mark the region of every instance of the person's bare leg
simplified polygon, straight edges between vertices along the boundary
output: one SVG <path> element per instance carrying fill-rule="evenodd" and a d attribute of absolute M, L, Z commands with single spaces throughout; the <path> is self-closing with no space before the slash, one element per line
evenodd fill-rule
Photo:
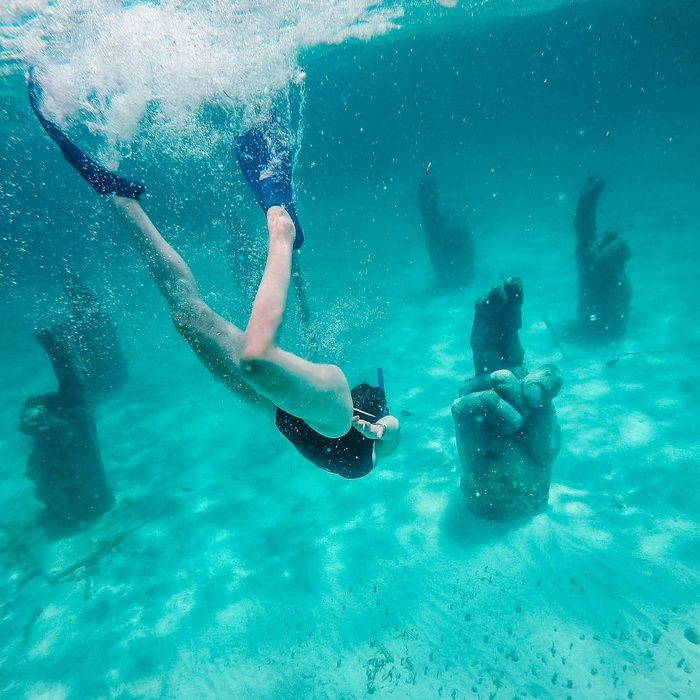
<path fill-rule="evenodd" d="M 168 304 L 175 327 L 185 339 L 201 361 L 218 380 L 244 400 L 257 405 L 268 404 L 243 378 L 240 363 L 244 345 L 244 333 L 231 323 L 214 312 L 201 298 L 193 274 L 183 259 L 165 240 L 136 200 L 115 196 L 113 200 L 115 208 L 127 225 L 130 235 L 158 288 Z"/>
<path fill-rule="evenodd" d="M 115 207 L 128 225 L 131 236 L 153 279 L 169 305 L 174 324 L 203 363 L 215 377 L 242 398 L 253 403 L 269 406 L 269 402 L 304 420 L 318 432 L 331 437 L 343 435 L 351 428 L 352 402 L 348 383 L 342 371 L 336 366 L 314 364 L 279 348 L 276 343 L 277 334 L 283 318 L 291 272 L 291 258 L 294 228 L 286 212 L 281 207 L 272 207 L 268 213 L 269 248 L 267 265 L 255 302 L 248 327 L 245 333 L 217 314 L 202 300 L 194 278 L 187 264 L 159 233 L 137 201 L 114 196 Z"/>
<path fill-rule="evenodd" d="M 349 385 L 344 374 L 337 366 L 313 363 L 281 349 L 277 344 L 277 336 L 284 314 L 291 275 L 291 266 L 295 229 L 290 217 L 282 207 L 274 206 L 267 210 L 267 221 L 269 237 L 268 257 L 263 277 L 258 290 L 246 331 L 241 365 L 246 381 L 261 394 L 285 411 L 302 419 L 318 432 L 329 437 L 341 437 L 351 428 L 352 402 Z"/>

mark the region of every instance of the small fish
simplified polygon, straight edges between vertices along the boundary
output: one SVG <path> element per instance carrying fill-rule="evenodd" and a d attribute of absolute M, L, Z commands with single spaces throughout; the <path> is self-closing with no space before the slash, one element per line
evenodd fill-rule
<path fill-rule="evenodd" d="M 425 170 L 425 175 L 427 175 L 430 173 L 432 166 L 432 162 L 433 161 L 429 162 L 428 163 Z"/>
<path fill-rule="evenodd" d="M 605 368 L 611 368 L 613 367 L 619 362 L 620 358 L 618 357 L 607 361 L 605 366 L 607 367 Z"/>
<path fill-rule="evenodd" d="M 407 409 L 403 409 L 400 411 L 400 415 L 404 417 L 410 417 L 416 414 L 413 413 L 413 412 Z"/>
<path fill-rule="evenodd" d="M 609 498 L 610 504 L 607 508 L 603 509 L 596 514 L 600 515 L 605 514 L 612 510 L 625 510 L 625 504 L 618 500 L 614 498 Z"/>

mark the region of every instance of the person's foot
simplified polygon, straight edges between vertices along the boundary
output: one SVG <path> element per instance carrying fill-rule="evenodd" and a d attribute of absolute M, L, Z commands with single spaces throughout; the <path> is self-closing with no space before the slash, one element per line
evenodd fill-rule
<path fill-rule="evenodd" d="M 56 124 L 45 117 L 41 109 L 43 100 L 43 88 L 36 78 L 34 70 L 30 70 L 28 77 L 28 95 L 31 106 L 41 125 L 49 136 L 60 148 L 65 158 L 84 180 L 89 183 L 94 190 L 100 194 L 111 194 L 137 200 L 142 196 L 146 189 L 143 184 L 118 176 L 105 168 L 78 148 Z"/>
<path fill-rule="evenodd" d="M 292 158 L 290 144 L 290 134 L 277 113 L 273 113 L 266 121 L 251 128 L 236 139 L 235 153 L 242 172 L 261 208 L 267 212 L 271 206 L 281 206 L 286 210 L 294 225 L 296 233 L 294 248 L 299 249 L 303 243 L 304 236 L 295 208 L 292 178 Z"/>
<path fill-rule="evenodd" d="M 518 332 L 522 324 L 523 284 L 519 278 L 509 277 L 502 285 L 494 288 L 476 302 L 470 342 L 472 350 L 476 375 L 501 369 L 516 371 L 522 370 L 524 361 L 524 350 L 520 342 Z"/>
<path fill-rule="evenodd" d="M 296 231 L 294 223 L 286 210 L 280 206 L 273 205 L 266 211 L 268 230 L 272 240 L 279 241 L 294 246 L 296 238 Z"/>

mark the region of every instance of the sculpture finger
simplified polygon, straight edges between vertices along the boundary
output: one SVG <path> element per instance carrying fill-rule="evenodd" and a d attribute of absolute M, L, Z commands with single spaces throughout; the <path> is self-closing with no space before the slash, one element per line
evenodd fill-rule
<path fill-rule="evenodd" d="M 468 428 L 472 430 L 484 430 L 495 436 L 512 434 L 521 428 L 523 424 L 523 417 L 507 402 L 502 399 L 495 391 L 490 390 L 482 392 L 469 394 L 456 400 L 452 405 L 452 413 L 459 427 Z"/>
<path fill-rule="evenodd" d="M 522 415 L 524 408 L 523 392 L 520 382 L 513 372 L 503 369 L 491 373 L 490 378 L 491 388 L 504 400 L 514 407 Z"/>
<path fill-rule="evenodd" d="M 460 387 L 458 395 L 461 397 L 472 393 L 484 391 L 491 388 L 490 375 L 482 374 L 469 379 L 465 380 Z"/>
<path fill-rule="evenodd" d="M 470 342 L 472 350 L 476 375 L 504 368 L 514 369 L 523 366 L 524 351 L 520 343 L 518 332 L 522 324 L 523 285 L 518 278 L 510 277 L 505 280 L 504 284 L 493 288 L 476 302 Z"/>
<path fill-rule="evenodd" d="M 547 364 L 528 374 L 522 381 L 522 388 L 525 405 L 531 410 L 536 409 L 551 401 L 560 391 L 563 381 L 562 375 L 558 367 L 552 364 Z"/>
<path fill-rule="evenodd" d="M 621 267 L 628 261 L 631 256 L 631 251 L 628 244 L 614 232 L 612 232 L 603 239 L 598 249 L 598 259 L 600 263 L 613 267 Z"/>
<path fill-rule="evenodd" d="M 553 405 L 549 402 L 543 408 L 533 412 L 524 432 L 523 439 L 532 458 L 538 464 L 544 467 L 552 464 L 560 451 L 561 443 L 561 429 Z"/>

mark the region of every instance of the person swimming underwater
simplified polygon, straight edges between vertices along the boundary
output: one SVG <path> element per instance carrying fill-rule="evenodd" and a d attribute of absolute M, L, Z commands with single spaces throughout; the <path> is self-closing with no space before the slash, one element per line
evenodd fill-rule
<path fill-rule="evenodd" d="M 338 366 L 309 361 L 281 348 L 277 341 L 287 302 L 293 252 L 303 244 L 303 233 L 294 204 L 289 130 L 276 113 L 236 138 L 235 151 L 241 170 L 266 217 L 268 236 L 267 261 L 245 331 L 214 312 L 203 300 L 189 266 L 156 229 L 139 202 L 146 186 L 110 172 L 78 148 L 42 111 L 43 90 L 33 71 L 27 77 L 30 105 L 47 134 L 57 143 L 67 161 L 100 194 L 110 197 L 115 209 L 126 224 L 131 237 L 152 278 L 169 307 L 174 326 L 212 375 L 240 398 L 269 412 L 278 430 L 309 462 L 345 478 L 358 478 L 370 473 L 379 458 L 394 452 L 400 440 L 400 422 L 388 412 L 384 388 L 361 384 L 351 390 L 346 376 Z"/>

